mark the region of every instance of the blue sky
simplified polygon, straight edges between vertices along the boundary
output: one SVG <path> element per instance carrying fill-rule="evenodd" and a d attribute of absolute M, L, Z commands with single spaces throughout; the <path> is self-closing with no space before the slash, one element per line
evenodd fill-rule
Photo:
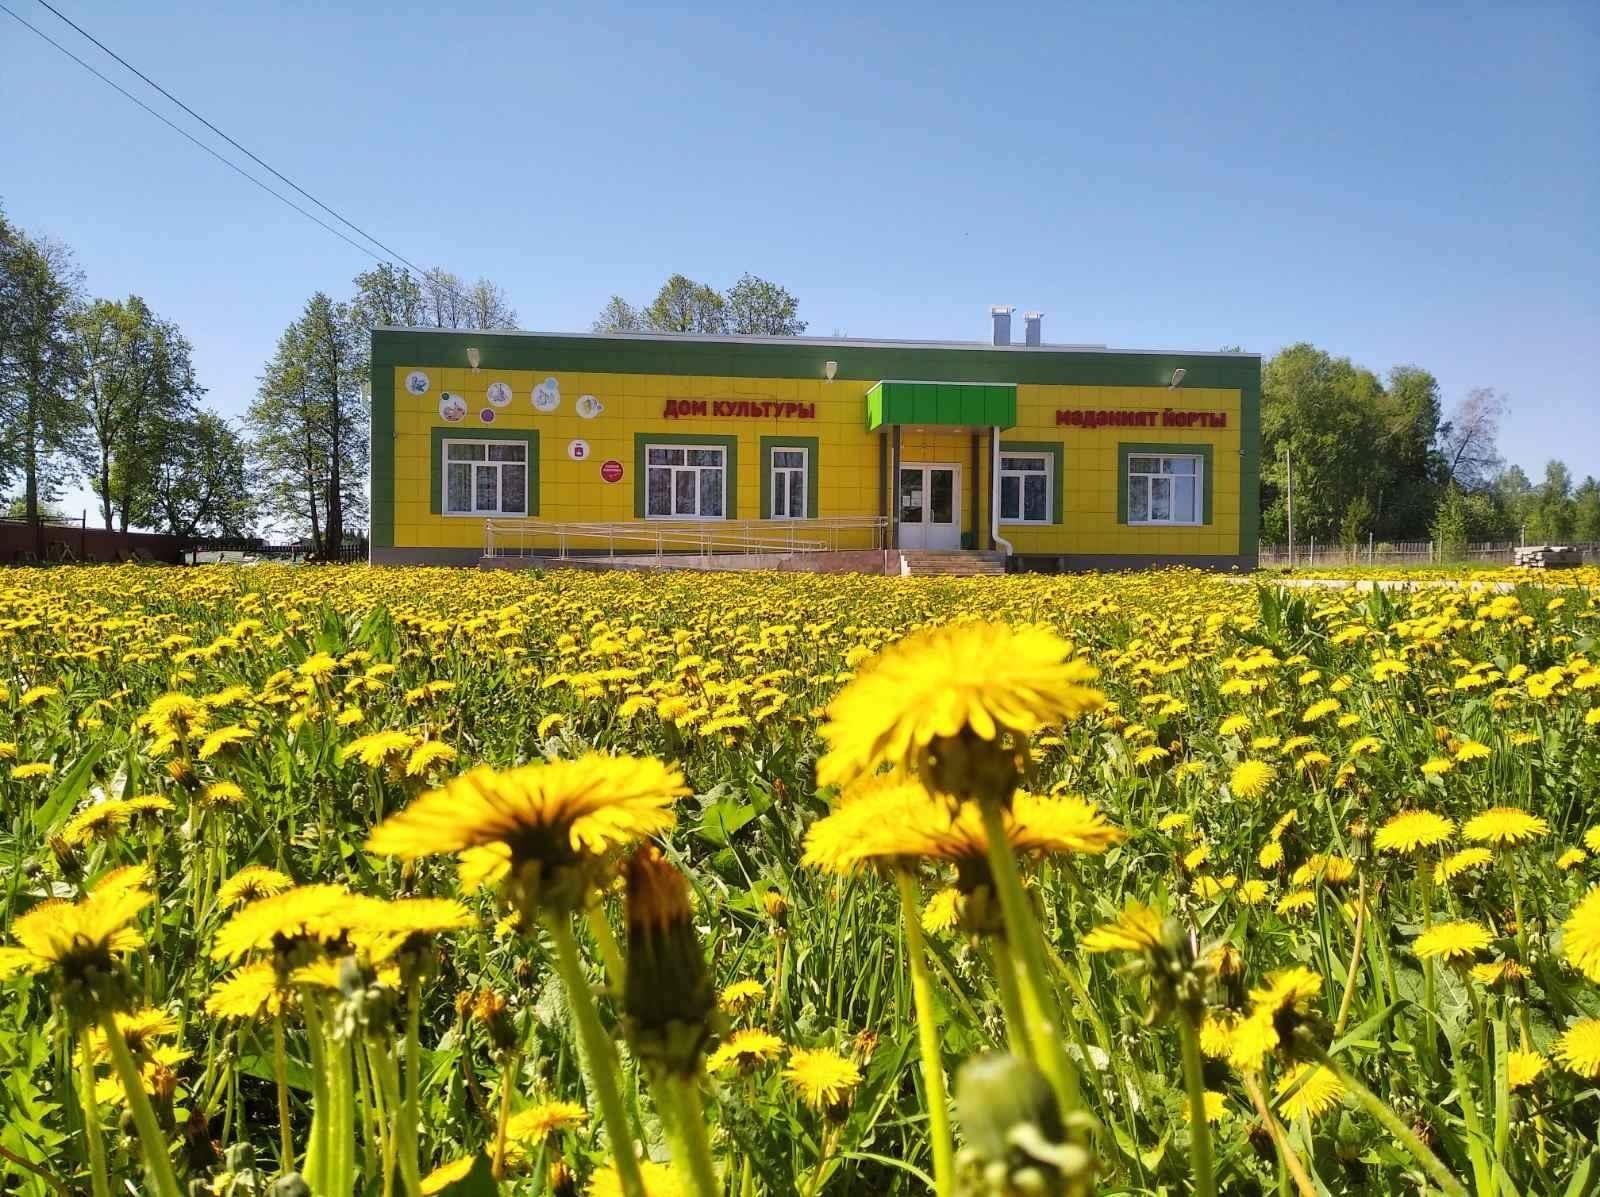
<path fill-rule="evenodd" d="M 1134 347 L 1274 349 L 1304 339 L 1378 369 L 1409 362 L 1434 370 L 1450 404 L 1472 386 L 1495 386 L 1512 398 L 1501 449 L 1537 477 L 1547 457 L 1561 455 L 1579 476 L 1600 473 L 1600 5 L 1034 6 L 695 5 L 692 11 L 607 5 L 393 6 L 126 4 L 64 0 L 57 6 L 289 176 L 413 260 L 500 281 L 529 329 L 584 330 L 611 292 L 645 301 L 672 270 L 725 286 L 747 269 L 789 286 L 815 334 L 982 339 L 991 302 L 1045 310 L 1045 339 Z M 0 14 L 0 199 L 11 219 L 70 243 L 95 294 L 139 293 L 187 331 L 212 402 L 241 414 L 278 333 L 317 288 L 339 295 L 370 260 L 244 182 Z M 125 83 L 127 77 L 32 0 L 5 2 Z"/>

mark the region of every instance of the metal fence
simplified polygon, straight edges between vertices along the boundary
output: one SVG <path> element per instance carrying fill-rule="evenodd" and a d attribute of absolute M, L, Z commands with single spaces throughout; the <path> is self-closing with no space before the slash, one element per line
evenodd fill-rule
<path fill-rule="evenodd" d="M 1364 544 L 1350 545 L 1311 542 L 1293 546 L 1292 559 L 1289 547 L 1281 545 L 1260 545 L 1259 564 L 1260 568 L 1324 568 L 1358 566 L 1393 566 L 1466 563 L 1511 566 L 1520 545 L 1515 542 L 1491 542 L 1460 545 L 1442 545 L 1435 541 L 1397 542 L 1378 542 L 1370 540 Z M 1600 544 L 1572 544 L 1567 546 L 1580 551 L 1584 564 L 1600 564 Z"/>

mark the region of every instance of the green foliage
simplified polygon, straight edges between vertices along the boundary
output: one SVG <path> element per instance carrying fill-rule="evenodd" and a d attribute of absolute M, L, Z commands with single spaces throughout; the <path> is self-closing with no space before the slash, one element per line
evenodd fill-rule
<path fill-rule="evenodd" d="M 1432 539 L 1438 544 L 1441 561 L 1452 562 L 1461 558 L 1470 536 L 1470 524 L 1465 502 L 1461 492 L 1452 484 L 1446 488 L 1444 496 L 1439 505 L 1432 530 Z"/>
<path fill-rule="evenodd" d="M 659 332 L 785 336 L 796 336 L 804 333 L 808 323 L 798 318 L 798 300 L 780 285 L 745 272 L 726 293 L 677 273 L 668 278 L 650 304 L 640 309 L 621 296 L 613 295 L 591 325 L 594 332 Z"/>

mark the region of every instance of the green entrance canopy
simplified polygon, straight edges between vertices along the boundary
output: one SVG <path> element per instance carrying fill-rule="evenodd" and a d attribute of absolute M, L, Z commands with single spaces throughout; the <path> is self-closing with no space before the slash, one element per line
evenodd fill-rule
<path fill-rule="evenodd" d="M 965 383 L 886 380 L 876 383 L 868 392 L 866 398 L 868 431 L 873 431 L 885 425 L 907 425 L 1011 428 L 1016 424 L 1017 389 L 1015 384 Z"/>

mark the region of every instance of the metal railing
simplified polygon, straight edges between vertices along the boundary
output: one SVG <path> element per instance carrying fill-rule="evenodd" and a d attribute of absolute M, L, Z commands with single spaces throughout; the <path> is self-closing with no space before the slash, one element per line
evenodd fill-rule
<path fill-rule="evenodd" d="M 1292 552 L 1285 546 L 1264 544 L 1259 547 L 1258 563 L 1261 568 L 1305 568 L 1371 565 L 1389 566 L 1467 563 L 1513 565 L 1519 544 L 1508 541 L 1450 545 L 1432 541 L 1400 542 L 1380 542 L 1370 539 L 1364 543 L 1349 545 L 1322 542 L 1296 543 Z M 1600 545 L 1567 543 L 1581 552 L 1585 563 L 1600 563 Z"/>
<path fill-rule="evenodd" d="M 532 519 L 485 520 L 484 557 L 553 556 L 560 559 L 579 557 L 654 556 L 658 561 L 668 555 L 790 554 L 850 550 L 882 550 L 887 540 L 887 518 L 874 516 L 800 520 L 567 522 Z"/>

